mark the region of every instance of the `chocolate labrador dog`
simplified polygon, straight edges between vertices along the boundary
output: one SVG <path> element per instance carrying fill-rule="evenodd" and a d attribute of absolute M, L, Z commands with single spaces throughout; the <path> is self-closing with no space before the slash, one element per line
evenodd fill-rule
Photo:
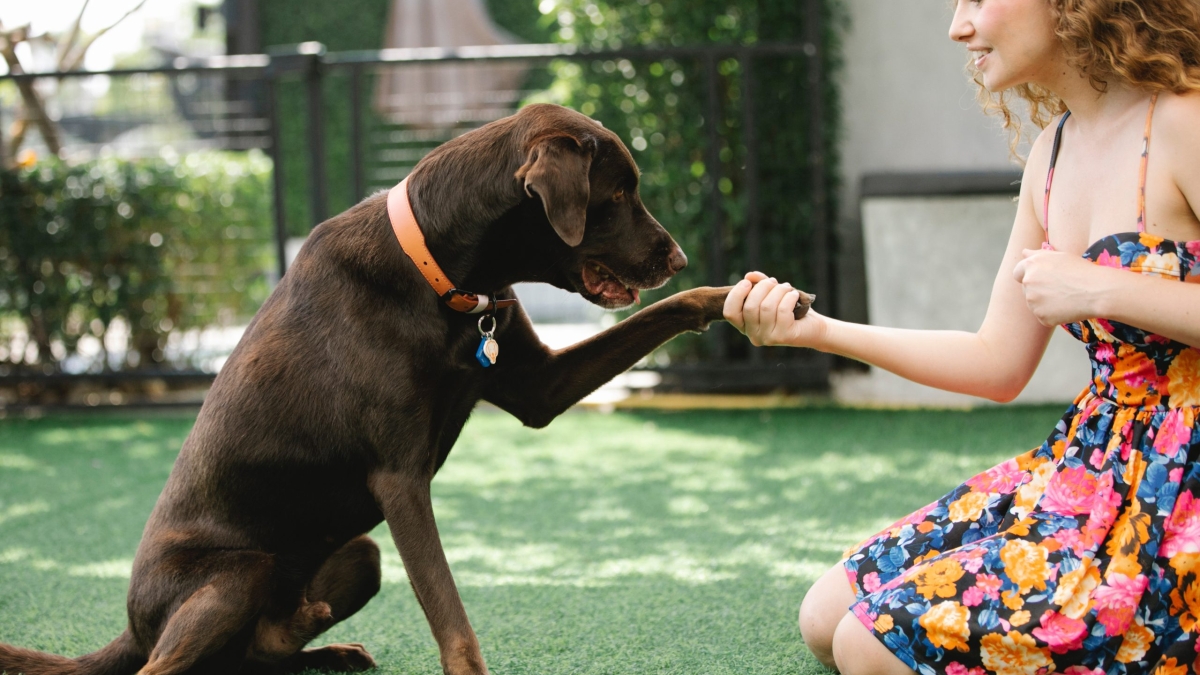
<path fill-rule="evenodd" d="M 358 672 L 375 664 L 358 643 L 303 649 L 314 637 L 361 608 L 380 588 L 379 547 L 364 534 L 385 520 L 439 647 L 443 671 L 456 675 L 488 672 L 443 552 L 430 503 L 430 485 L 478 400 L 486 401 L 539 428 L 677 333 L 700 330 L 721 317 L 726 288 L 696 288 L 658 302 L 589 340 L 559 352 L 542 345 L 520 306 L 510 306 L 514 281 L 545 281 L 609 309 L 636 303 L 639 290 L 660 287 L 686 264 L 686 256 L 638 199 L 639 169 L 618 137 L 583 115 L 557 106 L 533 105 L 440 146 L 420 162 L 400 189 L 368 199 L 315 228 L 287 274 L 262 307 L 217 378 L 146 526 L 135 560 L 128 598 L 128 630 L 99 652 L 72 659 L 0 645 L 0 670 L 13 674 L 163 675 L 292 672 L 308 668 Z M 404 218 L 418 232 L 405 244 Z M 489 357 L 489 339 L 504 350 Z"/>

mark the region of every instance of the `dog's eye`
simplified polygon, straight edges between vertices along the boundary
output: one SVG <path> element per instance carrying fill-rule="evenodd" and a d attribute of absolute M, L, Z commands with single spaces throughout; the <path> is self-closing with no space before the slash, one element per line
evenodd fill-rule
<path fill-rule="evenodd" d="M 623 200 L 625 196 L 625 191 L 622 189 L 618 189 L 613 195 L 613 201 L 618 202 Z"/>

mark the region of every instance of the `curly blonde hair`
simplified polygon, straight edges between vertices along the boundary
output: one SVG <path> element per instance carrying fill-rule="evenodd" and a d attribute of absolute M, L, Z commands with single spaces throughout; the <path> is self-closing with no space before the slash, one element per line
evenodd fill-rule
<path fill-rule="evenodd" d="M 1069 63 L 1087 75 L 1097 91 L 1103 91 L 1114 81 L 1153 91 L 1171 91 L 1177 93 L 1200 91 L 1200 0 L 1045 0 L 1050 3 L 1057 20 L 1056 33 L 1066 52 Z M 1014 95 L 1028 104 L 1030 121 L 1041 130 L 1056 116 L 1067 111 L 1064 102 L 1047 89 L 1031 84 L 1023 84 L 1001 92 L 989 92 L 984 86 L 981 72 L 972 69 L 972 78 L 978 87 L 977 97 L 985 112 L 999 116 L 1010 135 L 1010 151 L 1020 160 L 1017 148 L 1023 139 L 1021 118 L 1009 106 Z"/>

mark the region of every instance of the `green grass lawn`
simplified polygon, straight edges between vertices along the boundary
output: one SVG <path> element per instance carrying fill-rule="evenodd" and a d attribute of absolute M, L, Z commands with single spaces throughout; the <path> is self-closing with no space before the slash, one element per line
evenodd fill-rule
<path fill-rule="evenodd" d="M 703 674 L 824 673 L 799 640 L 795 613 L 805 590 L 850 544 L 945 492 L 967 476 L 1040 443 L 1064 408 L 1009 407 L 968 412 L 891 412 L 814 408 L 800 410 L 566 415 L 541 432 L 525 429 L 505 414 L 482 412 L 474 416 L 434 485 L 434 502 L 447 555 L 493 674 Z M 144 523 L 195 415 L 130 412 L 0 421 L 0 641 L 73 656 L 99 648 L 122 631 L 129 569 Z M 373 533 L 384 552 L 384 589 L 365 609 L 317 641 L 363 641 L 379 661 L 379 673 L 440 674 L 436 648 L 385 528 Z"/>

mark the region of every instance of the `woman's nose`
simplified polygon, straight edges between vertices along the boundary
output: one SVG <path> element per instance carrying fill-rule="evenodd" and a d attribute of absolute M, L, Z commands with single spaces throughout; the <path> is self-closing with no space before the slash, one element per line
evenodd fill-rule
<path fill-rule="evenodd" d="M 949 36 L 952 40 L 961 42 L 969 40 L 973 36 L 974 32 L 973 24 L 967 14 L 969 10 L 970 0 L 959 0 L 955 5 L 955 10 L 949 32 Z"/>

